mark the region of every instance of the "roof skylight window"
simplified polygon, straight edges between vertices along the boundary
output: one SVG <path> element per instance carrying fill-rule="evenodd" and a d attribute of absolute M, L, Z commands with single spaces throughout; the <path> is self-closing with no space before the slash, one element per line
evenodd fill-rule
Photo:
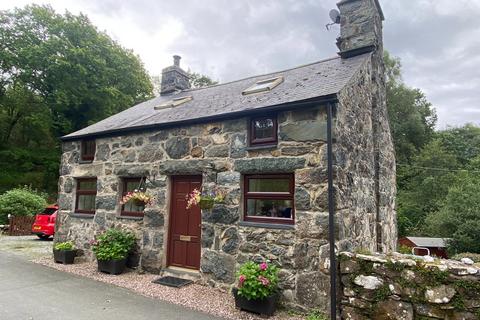
<path fill-rule="evenodd" d="M 245 95 L 264 92 L 270 91 L 277 86 L 283 82 L 284 80 L 283 75 L 278 77 L 273 78 L 257 81 L 255 84 L 248 88 L 243 91 L 242 94 Z"/>
<path fill-rule="evenodd" d="M 181 97 L 175 98 L 171 100 L 164 102 L 159 105 L 154 107 L 155 110 L 159 110 L 163 109 L 176 107 L 192 100 L 193 100 L 193 97 L 191 96 L 184 96 L 186 97 Z"/>

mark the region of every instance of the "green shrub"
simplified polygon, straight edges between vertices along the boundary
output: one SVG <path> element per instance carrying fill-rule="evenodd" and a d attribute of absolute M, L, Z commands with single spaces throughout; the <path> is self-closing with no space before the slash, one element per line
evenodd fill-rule
<path fill-rule="evenodd" d="M 306 320 L 327 320 L 328 318 L 324 313 L 319 310 L 315 309 L 308 314 Z"/>
<path fill-rule="evenodd" d="M 60 251 L 70 251 L 75 249 L 75 247 L 72 241 L 69 241 L 65 242 L 60 242 L 56 244 L 55 243 L 54 249 Z"/>
<path fill-rule="evenodd" d="M 243 264 L 237 273 L 238 279 L 238 294 L 250 300 L 262 299 L 267 297 L 276 291 L 278 280 L 278 269 L 276 266 L 270 265 L 264 262 L 260 264 L 255 263 L 250 261 Z"/>
<path fill-rule="evenodd" d="M 37 213 L 43 211 L 46 205 L 46 195 L 38 192 L 27 186 L 21 188 L 17 188 L 7 191 L 0 196 L 0 224 L 8 224 L 8 214 L 11 214 L 15 216 L 32 216 Z"/>
<path fill-rule="evenodd" d="M 476 263 L 480 263 L 480 254 L 476 253 L 472 253 L 466 252 L 464 253 L 460 253 L 453 256 L 452 259 L 456 260 L 460 260 L 459 261 L 463 258 L 469 258 L 475 262 Z"/>
<path fill-rule="evenodd" d="M 400 245 L 398 249 L 398 252 L 404 254 L 412 254 L 412 248 L 405 245 Z"/>
<path fill-rule="evenodd" d="M 123 230 L 115 229 L 109 229 L 98 237 L 97 239 L 91 242 L 93 252 L 94 252 L 98 260 L 102 261 L 109 260 L 120 260 L 126 258 L 131 250 L 133 249 L 136 240 L 135 236 L 132 232 Z"/>

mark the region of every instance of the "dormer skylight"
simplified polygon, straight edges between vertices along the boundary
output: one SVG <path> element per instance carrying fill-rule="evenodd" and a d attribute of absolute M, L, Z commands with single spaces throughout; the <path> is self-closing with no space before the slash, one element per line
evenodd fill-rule
<path fill-rule="evenodd" d="M 245 95 L 270 91 L 277 86 L 283 82 L 284 80 L 283 75 L 278 77 L 273 78 L 257 81 L 255 84 L 248 88 L 243 91 L 242 94 Z"/>
<path fill-rule="evenodd" d="M 193 97 L 191 96 L 184 96 L 186 97 L 181 97 L 175 98 L 171 100 L 164 102 L 163 103 L 159 105 L 154 107 L 155 110 L 161 110 L 163 109 L 176 107 L 192 100 L 193 100 Z"/>

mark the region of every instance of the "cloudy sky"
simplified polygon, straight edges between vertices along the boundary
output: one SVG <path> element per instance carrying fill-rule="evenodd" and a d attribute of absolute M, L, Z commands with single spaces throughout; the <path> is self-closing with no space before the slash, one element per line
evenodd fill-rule
<path fill-rule="evenodd" d="M 336 0 L 239 0 L 235 1 L 221 0 L 134 0 L 0 0 L 0 9 L 9 9 L 31 3 L 49 3 L 58 11 L 82 12 L 88 15 L 92 22 L 124 46 L 132 49 L 140 56 L 151 75 L 159 74 L 162 68 L 172 64 L 172 54 L 182 55 L 182 67 L 206 74 L 221 82 L 233 80 L 252 75 L 284 69 L 330 57 L 336 55 L 335 39 L 338 35 L 338 26 L 327 32 L 324 25 L 329 22 L 328 11 L 335 7 Z M 439 118 L 438 127 L 442 129 L 449 125 L 461 125 L 467 122 L 480 123 L 480 0 L 381 0 L 386 19 L 384 26 L 385 34 L 385 48 L 402 59 L 404 80 L 408 85 L 422 89 L 436 108 Z"/>

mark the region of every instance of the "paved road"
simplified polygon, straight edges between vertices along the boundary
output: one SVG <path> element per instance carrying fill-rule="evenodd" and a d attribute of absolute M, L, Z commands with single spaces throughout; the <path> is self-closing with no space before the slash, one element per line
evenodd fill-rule
<path fill-rule="evenodd" d="M 58 271 L 29 262 L 23 258 L 0 251 L 0 320 L 7 320 L 118 320 L 141 320 L 145 319 L 168 320 L 182 319 L 209 320 L 217 318 L 167 303 L 141 296 L 125 289 Z"/>

